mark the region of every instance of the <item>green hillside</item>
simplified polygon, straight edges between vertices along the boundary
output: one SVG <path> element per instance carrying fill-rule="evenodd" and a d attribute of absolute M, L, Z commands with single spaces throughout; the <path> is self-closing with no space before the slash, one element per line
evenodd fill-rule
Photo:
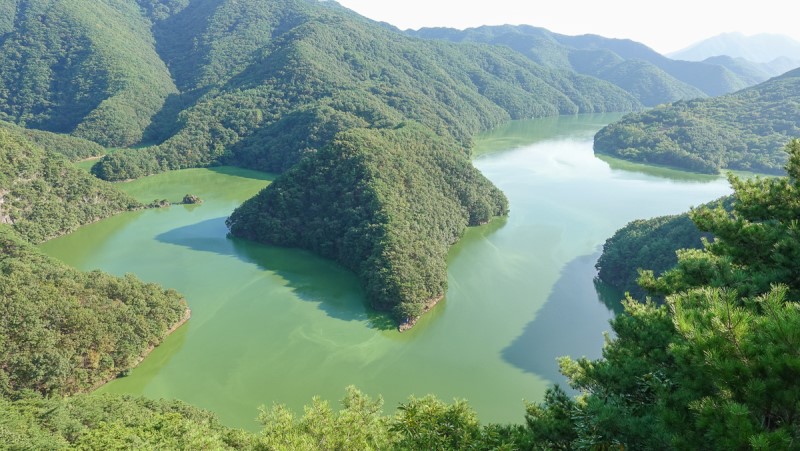
<path fill-rule="evenodd" d="M 141 207 L 140 203 L 115 188 L 111 184 L 99 180 L 74 166 L 56 152 L 47 152 L 40 147 L 28 141 L 21 129 L 0 127 L 0 223 L 9 224 L 27 240 L 36 243 L 73 231 L 80 226 L 124 211 Z"/>
<path fill-rule="evenodd" d="M 461 31 L 447 28 L 425 28 L 407 33 L 419 37 L 457 42 L 476 42 L 506 46 L 524 55 L 538 64 L 572 71 L 609 81 L 637 97 L 644 105 L 651 106 L 674 101 L 722 94 L 738 90 L 755 83 L 742 79 L 722 65 L 672 60 L 661 55 L 644 45 L 630 40 L 610 39 L 595 35 L 567 36 L 551 32 L 546 29 L 523 25 L 517 26 L 484 26 Z"/>
<path fill-rule="evenodd" d="M 0 129 L 6 129 L 14 135 L 24 137 L 25 139 L 49 152 L 61 154 L 71 161 L 79 161 L 84 159 L 102 156 L 106 153 L 106 149 L 102 146 L 92 141 L 70 135 L 20 127 L 12 123 L 0 121 Z"/>
<path fill-rule="evenodd" d="M 105 179 L 124 179 L 169 169 L 206 165 L 219 161 L 270 171 L 284 171 L 297 162 L 301 155 L 330 141 L 337 132 L 354 127 L 390 128 L 407 119 L 418 121 L 444 136 L 455 138 L 465 149 L 470 146 L 472 134 L 513 118 L 537 117 L 584 112 L 634 110 L 641 105 L 627 93 L 603 81 L 533 64 L 514 52 L 477 45 L 459 46 L 410 38 L 331 3 L 290 0 L 271 2 L 217 0 L 213 2 L 194 2 L 154 25 L 158 46 L 182 93 L 162 109 L 149 135 L 159 146 L 117 153 L 99 164 L 94 172 Z"/>
<path fill-rule="evenodd" d="M 710 99 L 700 99 L 687 102 L 679 102 L 642 113 L 629 115 L 599 131 L 595 137 L 594 148 L 596 152 L 634 161 L 666 165 L 696 172 L 717 173 L 722 169 L 742 170 L 781 175 L 787 156 L 782 150 L 784 143 L 792 137 L 800 136 L 800 70 L 795 70 L 756 86 L 731 94 Z"/>
<path fill-rule="evenodd" d="M 13 397 L 25 390 L 33 390 L 46 395 L 56 394 L 65 395 L 89 390 L 136 365 L 149 348 L 158 344 L 173 326 L 185 318 L 187 307 L 180 295 L 172 290 L 166 291 L 154 284 L 145 284 L 131 275 L 119 279 L 99 271 L 83 273 L 43 254 L 25 241 L 7 225 L 0 225 L 0 344 L 0 395 Z"/>
<path fill-rule="evenodd" d="M 105 146 L 125 146 L 138 143 L 152 118 L 161 108 L 167 96 L 177 92 L 168 71 L 155 50 L 149 22 L 143 18 L 136 4 L 120 0 L 78 1 L 33 0 L 13 3 L 6 8 L 14 20 L 7 33 L 0 35 L 0 119 L 28 127 L 70 134 L 94 141 Z"/>
<path fill-rule="evenodd" d="M 438 137 L 421 125 L 411 123 L 392 130 L 354 129 L 337 135 L 333 143 L 318 151 L 314 158 L 306 158 L 254 198 L 242 205 L 227 221 L 232 233 L 246 238 L 288 246 L 308 248 L 326 257 L 335 259 L 356 272 L 364 283 L 369 298 L 375 308 L 392 311 L 398 321 L 412 324 L 427 308 L 430 303 L 444 296 L 447 282 L 445 259 L 448 249 L 461 235 L 467 225 L 479 225 L 507 212 L 508 206 L 504 195 L 476 170 L 464 156 L 453 151 L 454 144 Z"/>
<path fill-rule="evenodd" d="M 689 212 L 677 215 L 665 216 L 642 220 L 635 220 L 627 224 L 606 241 L 603 246 L 603 252 L 595 266 L 598 270 L 598 279 L 615 287 L 621 291 L 626 292 L 637 298 L 644 298 L 647 293 L 638 283 L 639 270 L 648 270 L 658 277 L 665 271 L 675 266 L 678 262 L 677 251 L 683 249 L 703 249 L 702 238 L 711 239 L 712 235 L 702 233 L 691 219 Z M 732 210 L 732 197 L 725 197 L 700 208 L 714 208 L 721 202 L 726 211 Z"/>

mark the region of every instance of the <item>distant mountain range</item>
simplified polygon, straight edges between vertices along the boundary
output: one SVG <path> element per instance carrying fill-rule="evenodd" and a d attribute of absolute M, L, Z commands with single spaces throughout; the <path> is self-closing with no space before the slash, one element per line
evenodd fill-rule
<path fill-rule="evenodd" d="M 641 43 L 629 40 L 604 38 L 596 35 L 569 36 L 555 33 L 545 29 L 526 25 L 516 26 L 505 25 L 501 26 L 485 26 L 463 30 L 444 28 L 425 28 L 407 33 L 417 37 L 448 40 L 454 42 L 474 42 L 506 46 L 524 55 L 536 63 L 548 67 L 572 71 L 609 81 L 636 96 L 644 105 L 649 106 L 678 100 L 720 95 L 738 90 L 764 80 L 750 76 L 743 78 L 726 66 L 714 62 L 678 61 L 667 58 Z"/>
<path fill-rule="evenodd" d="M 800 66 L 800 42 L 784 35 L 774 34 L 759 34 L 751 36 L 746 36 L 741 33 L 724 33 L 694 44 L 682 50 L 668 54 L 669 58 L 691 61 L 703 61 L 710 57 L 723 55 L 735 58 L 743 58 L 754 63 L 771 63 L 776 60 L 795 60 L 794 68 Z"/>

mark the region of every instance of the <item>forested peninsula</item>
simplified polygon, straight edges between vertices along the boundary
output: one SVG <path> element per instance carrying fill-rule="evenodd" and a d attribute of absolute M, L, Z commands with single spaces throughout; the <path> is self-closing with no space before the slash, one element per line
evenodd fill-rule
<path fill-rule="evenodd" d="M 95 147 L 77 138 L 45 132 L 29 132 L 15 126 L 3 125 L 0 131 L 0 313 L 0 394 L 13 397 L 29 389 L 45 395 L 66 395 L 86 391 L 131 368 L 172 330 L 188 318 L 188 308 L 179 293 L 141 282 L 132 275 L 120 278 L 98 272 L 82 273 L 40 253 L 31 245 L 73 231 L 78 227 L 123 211 L 142 208 L 141 204 L 115 187 L 70 164 L 63 154 L 80 157 L 80 148 L 95 152 Z M 47 144 L 47 150 L 28 139 Z M 50 150 L 50 144 L 61 151 Z"/>
<path fill-rule="evenodd" d="M 595 152 L 638 162 L 663 165 L 696 172 L 716 174 L 725 169 L 739 170 L 770 174 L 783 174 L 786 155 L 782 149 L 787 140 L 800 135 L 800 68 L 758 85 L 730 94 L 713 98 L 678 102 L 641 113 L 631 114 L 599 131 L 595 137 L 594 146 Z"/>

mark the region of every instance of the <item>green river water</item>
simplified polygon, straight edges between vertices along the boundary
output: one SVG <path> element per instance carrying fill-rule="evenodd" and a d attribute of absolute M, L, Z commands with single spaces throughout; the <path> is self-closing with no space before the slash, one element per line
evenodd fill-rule
<path fill-rule="evenodd" d="M 517 122 L 478 137 L 474 164 L 509 196 L 510 216 L 470 230 L 451 250 L 448 261 L 449 288 L 444 300 L 408 333 L 387 330 L 385 318 L 366 309 L 363 293 L 353 273 L 304 251 L 260 245 L 226 237 L 225 219 L 236 206 L 269 183 L 271 175 L 232 168 L 196 169 L 166 173 L 124 184 L 124 189 L 144 202 L 164 198 L 178 202 L 187 192 L 202 197 L 204 204 L 127 213 L 90 225 L 40 246 L 45 252 L 83 270 L 98 268 L 116 274 L 130 273 L 184 293 L 192 309 L 192 319 L 157 348 L 130 375 L 107 384 L 100 391 L 140 394 L 153 398 L 177 398 L 215 412 L 228 425 L 256 430 L 257 407 L 281 402 L 297 410 L 317 395 L 336 403 L 350 384 L 371 395 L 383 395 L 389 412 L 411 394 L 468 399 L 483 421 L 522 422 L 525 400 L 539 401 L 548 385 L 562 381 L 555 359 L 563 355 L 598 357 L 620 295 L 594 283 L 594 266 L 603 242 L 629 220 L 679 212 L 731 192 L 725 179 L 599 159 L 592 154 L 592 134 L 619 115 L 587 115 Z"/>

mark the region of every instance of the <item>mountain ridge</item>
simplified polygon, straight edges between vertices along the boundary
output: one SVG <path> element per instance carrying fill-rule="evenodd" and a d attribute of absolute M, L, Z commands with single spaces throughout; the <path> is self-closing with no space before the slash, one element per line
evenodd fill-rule
<path fill-rule="evenodd" d="M 447 28 L 425 28 L 405 33 L 428 39 L 438 39 L 456 42 L 480 42 L 509 47 L 538 63 L 568 69 L 610 81 L 622 87 L 627 87 L 619 78 L 631 70 L 630 63 L 638 63 L 640 67 L 634 76 L 625 77 L 628 87 L 636 88 L 637 77 L 645 77 L 649 90 L 639 88 L 631 90 L 646 105 L 651 106 L 676 100 L 718 95 L 744 88 L 749 85 L 724 67 L 720 65 L 671 60 L 643 44 L 627 39 L 615 39 L 594 35 L 569 36 L 555 33 L 543 28 L 526 25 L 504 25 L 500 26 L 484 26 L 462 30 Z M 627 66 L 614 67 L 627 62 Z"/>
<path fill-rule="evenodd" d="M 783 151 L 785 142 L 800 133 L 800 67 L 747 89 L 711 99 L 700 99 L 661 106 L 646 112 L 628 115 L 602 129 L 595 135 L 594 146 L 595 152 L 633 161 L 666 165 L 695 172 L 718 173 L 722 168 L 783 175 L 787 154 Z"/>

